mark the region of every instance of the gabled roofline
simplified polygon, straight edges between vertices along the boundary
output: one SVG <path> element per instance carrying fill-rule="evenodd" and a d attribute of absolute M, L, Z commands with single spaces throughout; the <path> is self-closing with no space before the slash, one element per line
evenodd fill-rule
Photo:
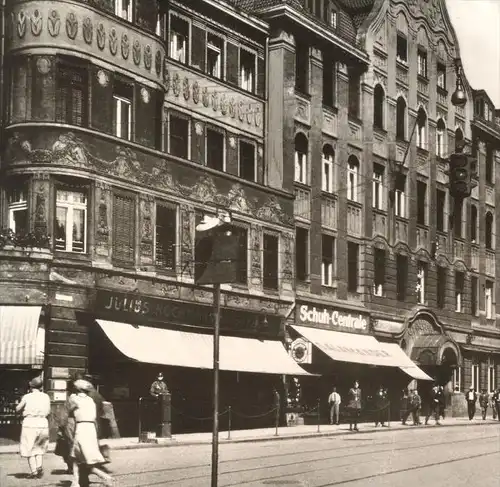
<path fill-rule="evenodd" d="M 367 66 L 371 62 L 367 53 L 335 35 L 323 26 L 304 15 L 287 5 L 278 5 L 260 10 L 259 13 L 269 18 L 276 18 L 281 16 L 285 16 L 310 30 L 321 37 L 321 38 L 334 44 L 341 49 L 345 51 Z"/>

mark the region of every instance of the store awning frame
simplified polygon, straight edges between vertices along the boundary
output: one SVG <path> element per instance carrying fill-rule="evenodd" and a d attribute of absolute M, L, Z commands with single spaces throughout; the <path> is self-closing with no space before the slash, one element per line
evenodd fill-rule
<path fill-rule="evenodd" d="M 30 306 L 0 305 L 0 365 L 5 366 L 33 366 L 43 364 L 45 345 L 45 329 L 39 324 L 42 306 Z"/>
<path fill-rule="evenodd" d="M 431 334 L 429 335 L 421 335 L 417 337 L 412 346 L 410 356 L 413 361 L 421 365 L 441 365 L 450 355 L 455 358 L 453 362 L 448 361 L 448 365 L 459 365 L 461 362 L 461 355 L 459 346 L 449 337 L 447 335 L 437 334 Z"/>
<path fill-rule="evenodd" d="M 319 328 L 291 325 L 292 328 L 333 360 L 338 361 L 363 364 L 372 366 L 397 367 L 412 377 L 421 380 L 433 380 L 412 361 L 398 345 L 380 342 L 374 336 L 340 332 Z"/>
<path fill-rule="evenodd" d="M 95 320 L 107 337 L 120 352 L 134 361 L 163 365 L 208 369 L 213 369 L 213 339 L 212 335 L 110 321 L 101 319 Z M 282 374 L 295 376 L 304 375 L 312 375 L 305 370 L 291 358 L 281 342 L 270 340 L 261 340 L 254 338 L 244 338 L 228 336 L 220 336 L 220 370 L 255 373 Z"/>

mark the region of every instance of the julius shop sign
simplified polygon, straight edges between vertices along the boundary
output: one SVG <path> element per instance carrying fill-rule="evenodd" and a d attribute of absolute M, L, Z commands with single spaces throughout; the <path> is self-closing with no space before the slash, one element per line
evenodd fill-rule
<path fill-rule="evenodd" d="M 299 305 L 297 313 L 297 319 L 298 323 L 306 325 L 319 325 L 323 328 L 328 328 L 340 331 L 362 333 L 368 332 L 369 328 L 369 317 L 360 313 L 335 309 L 318 307 L 306 305 Z"/>

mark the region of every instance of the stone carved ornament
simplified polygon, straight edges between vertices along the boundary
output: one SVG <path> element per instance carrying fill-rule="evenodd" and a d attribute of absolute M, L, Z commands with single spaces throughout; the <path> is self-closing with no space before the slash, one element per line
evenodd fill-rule
<path fill-rule="evenodd" d="M 249 198 L 243 186 L 238 183 L 234 184 L 227 194 L 222 194 L 217 186 L 214 178 L 207 174 L 202 175 L 191 185 L 184 185 L 175 179 L 167 160 L 158 158 L 153 168 L 149 170 L 143 166 L 132 149 L 121 146 L 116 146 L 114 160 L 105 160 L 91 152 L 79 137 L 70 131 L 59 136 L 50 149 L 35 149 L 29 140 L 24 139 L 17 133 L 13 133 L 7 144 L 6 154 L 12 164 L 21 163 L 41 163 L 75 167 L 92 171 L 163 191 L 183 197 L 196 200 L 205 204 L 209 202 L 227 207 L 237 212 L 253 216 L 262 220 L 278 224 L 291 224 L 293 220 L 283 209 L 276 196 L 270 195 L 263 203 L 255 199 Z"/>

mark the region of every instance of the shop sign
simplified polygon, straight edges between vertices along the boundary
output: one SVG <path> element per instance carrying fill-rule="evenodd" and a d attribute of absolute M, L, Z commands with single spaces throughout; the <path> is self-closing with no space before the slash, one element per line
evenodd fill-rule
<path fill-rule="evenodd" d="M 376 320 L 373 324 L 373 328 L 375 332 L 395 334 L 399 334 L 403 332 L 405 327 L 405 324 L 401 322 L 397 322 L 388 320 Z"/>
<path fill-rule="evenodd" d="M 98 290 L 96 300 L 96 311 L 105 315 L 113 321 L 166 323 L 206 328 L 213 328 L 213 307 L 192 302 L 176 301 L 152 297 L 148 297 L 135 294 L 128 294 L 110 291 Z M 276 336 L 280 333 L 281 325 L 281 317 L 277 315 L 265 315 L 249 311 L 221 308 L 220 321 L 221 330 L 240 332 L 249 332 Z"/>
<path fill-rule="evenodd" d="M 340 331 L 367 332 L 369 327 L 368 322 L 368 317 L 361 314 L 342 310 L 312 307 L 307 305 L 300 305 L 298 312 L 298 320 L 301 324 L 312 325 L 322 325 L 326 327 L 337 329 Z"/>

